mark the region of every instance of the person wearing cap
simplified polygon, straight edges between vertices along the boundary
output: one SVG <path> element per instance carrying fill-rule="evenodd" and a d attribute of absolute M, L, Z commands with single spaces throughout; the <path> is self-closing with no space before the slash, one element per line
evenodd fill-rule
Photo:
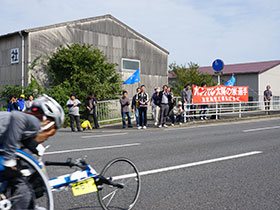
<path fill-rule="evenodd" d="M 72 94 L 71 93 L 70 98 L 67 102 L 66 105 L 68 108 L 69 112 L 68 112 L 70 119 L 70 125 L 72 132 L 75 132 L 75 126 L 74 121 L 76 122 L 76 126 L 78 131 L 80 132 L 81 131 L 80 120 L 79 107 L 81 106 L 81 102 L 77 99 L 76 99 L 74 94 Z"/>
<path fill-rule="evenodd" d="M 55 134 L 57 129 L 61 127 L 64 121 L 64 113 L 62 107 L 53 99 L 46 95 L 43 95 L 34 101 L 29 112 L 0 112 L 0 145 L 2 145 L 4 150 L 3 155 L 4 160 L 3 165 L 5 168 L 2 178 L 12 186 L 12 196 L 14 197 L 12 207 L 13 210 L 31 209 L 44 209 L 39 207 L 33 202 L 33 197 L 34 193 L 31 187 L 27 185 L 21 170 L 17 166 L 17 160 L 15 152 L 16 149 L 20 149 L 21 145 L 22 145 L 33 153 L 39 156 L 43 155 L 45 149 L 42 143 Z M 40 185 L 35 188 L 42 189 Z"/>
<path fill-rule="evenodd" d="M 21 94 L 19 99 L 18 100 L 19 110 L 21 111 L 25 111 L 25 99 L 24 101 L 25 95 L 23 94 Z"/>
<path fill-rule="evenodd" d="M 170 112 L 170 117 L 172 124 L 171 124 L 173 127 L 176 121 L 180 126 L 182 124 L 183 120 L 184 111 L 182 107 L 182 103 L 180 100 L 177 105 L 178 106 L 174 106 L 172 110 Z"/>

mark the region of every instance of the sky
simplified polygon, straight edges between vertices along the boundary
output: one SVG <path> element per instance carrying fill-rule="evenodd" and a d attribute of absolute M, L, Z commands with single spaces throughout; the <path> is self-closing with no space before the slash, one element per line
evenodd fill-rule
<path fill-rule="evenodd" d="M 103 15 L 110 14 L 170 52 L 169 59 L 169 63 L 176 63 L 180 65 L 186 65 L 190 62 L 194 62 L 202 66 L 210 66 L 215 59 L 219 58 L 223 60 L 225 64 L 253 62 L 275 60 L 280 60 L 280 0 L 274 0 L 159 0 L 70 0 L 0 0 L 0 35 L 21 30 L 79 19 Z"/>

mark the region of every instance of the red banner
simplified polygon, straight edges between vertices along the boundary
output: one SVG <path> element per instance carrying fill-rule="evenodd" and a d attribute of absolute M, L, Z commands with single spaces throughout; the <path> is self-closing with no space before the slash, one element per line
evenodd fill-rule
<path fill-rule="evenodd" d="M 248 86 L 226 86 L 222 85 L 211 87 L 201 87 L 193 85 L 193 103 L 206 103 L 227 102 L 247 102 L 248 100 Z"/>

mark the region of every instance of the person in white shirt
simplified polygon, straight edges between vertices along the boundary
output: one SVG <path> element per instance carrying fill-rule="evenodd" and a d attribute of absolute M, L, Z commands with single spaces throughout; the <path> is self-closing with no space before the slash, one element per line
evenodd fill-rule
<path fill-rule="evenodd" d="M 76 99 L 74 94 L 71 94 L 70 98 L 67 102 L 66 104 L 68 108 L 69 112 L 68 112 L 70 119 L 70 124 L 72 132 L 75 132 L 75 126 L 74 121 L 76 121 L 77 130 L 80 132 L 81 130 L 80 121 L 79 106 L 81 106 L 81 102 L 77 99 Z"/>

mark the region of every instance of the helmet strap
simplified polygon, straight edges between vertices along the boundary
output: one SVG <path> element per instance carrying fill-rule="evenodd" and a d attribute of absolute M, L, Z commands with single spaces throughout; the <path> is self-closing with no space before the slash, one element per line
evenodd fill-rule
<path fill-rule="evenodd" d="M 55 123 L 56 122 L 52 121 L 46 125 L 42 126 L 39 131 L 40 133 L 45 131 L 46 130 L 47 130 L 55 124 Z"/>

